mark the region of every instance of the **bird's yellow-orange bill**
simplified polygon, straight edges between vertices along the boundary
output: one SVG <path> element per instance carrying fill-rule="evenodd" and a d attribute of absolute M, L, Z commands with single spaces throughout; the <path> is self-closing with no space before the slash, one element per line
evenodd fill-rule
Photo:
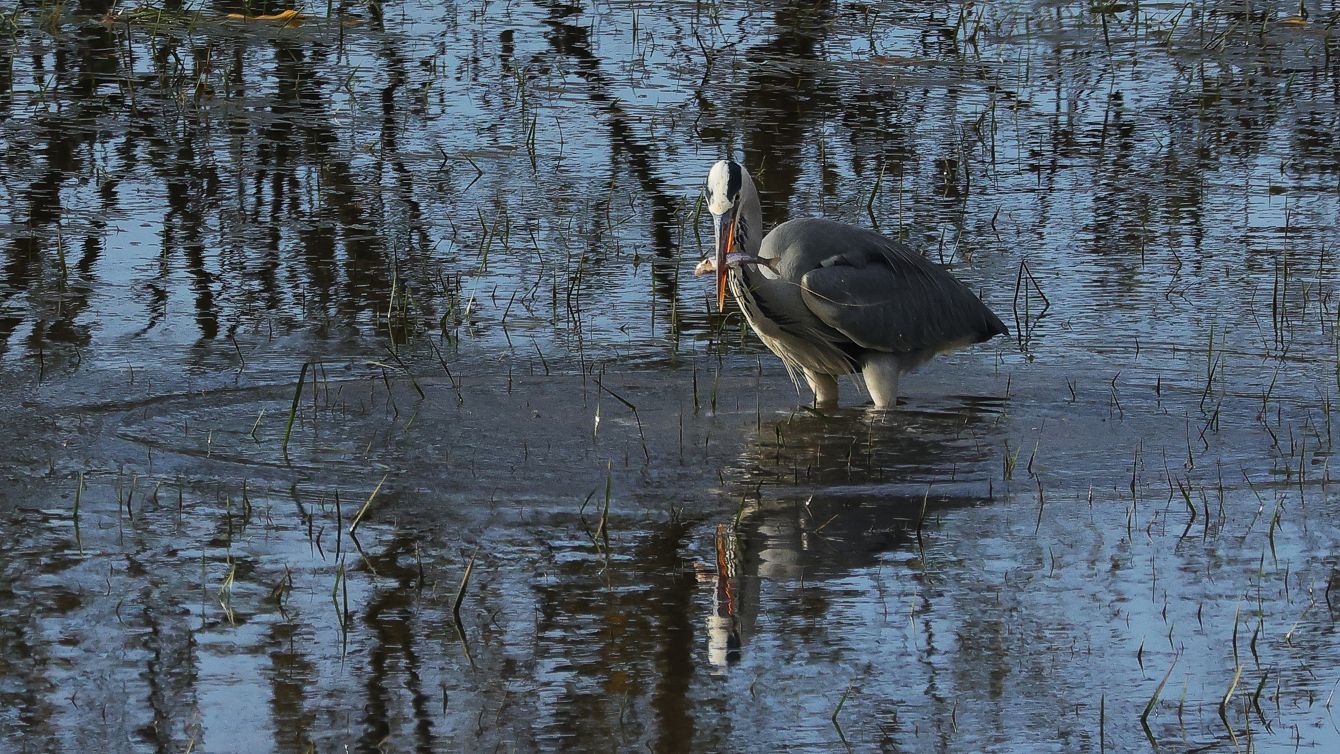
<path fill-rule="evenodd" d="M 719 312 L 724 311 L 724 304 L 726 288 L 726 271 L 723 265 L 717 269 L 717 290 L 718 308 Z"/>
<path fill-rule="evenodd" d="M 732 250 L 735 223 L 733 221 L 728 224 L 717 255 L 717 263 L 716 267 L 718 310 L 723 312 L 726 293 L 727 260 Z"/>

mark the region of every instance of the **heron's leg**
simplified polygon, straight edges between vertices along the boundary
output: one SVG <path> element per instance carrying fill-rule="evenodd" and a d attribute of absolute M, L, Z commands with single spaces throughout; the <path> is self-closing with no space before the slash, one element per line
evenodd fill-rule
<path fill-rule="evenodd" d="M 814 393 L 815 397 L 815 405 L 820 408 L 836 406 L 838 401 L 838 385 L 836 379 L 831 375 L 818 373 L 804 368 L 803 373 L 808 384 Z"/>
<path fill-rule="evenodd" d="M 876 408 L 896 408 L 897 388 L 902 366 L 897 356 L 893 354 L 880 352 L 867 356 L 862 369 L 862 375 Z"/>

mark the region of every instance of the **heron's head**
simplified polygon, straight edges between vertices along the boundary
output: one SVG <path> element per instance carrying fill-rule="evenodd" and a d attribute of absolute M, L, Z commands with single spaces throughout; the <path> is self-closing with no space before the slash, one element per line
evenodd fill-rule
<path fill-rule="evenodd" d="M 746 237 L 757 229 L 747 227 L 739 208 L 754 194 L 753 183 L 743 166 L 733 160 L 726 159 L 715 163 L 709 173 L 705 187 L 706 204 L 714 219 L 714 269 L 716 273 L 718 306 L 724 307 L 726 287 L 725 283 L 728 267 L 737 266 L 752 259 L 745 242 Z"/>

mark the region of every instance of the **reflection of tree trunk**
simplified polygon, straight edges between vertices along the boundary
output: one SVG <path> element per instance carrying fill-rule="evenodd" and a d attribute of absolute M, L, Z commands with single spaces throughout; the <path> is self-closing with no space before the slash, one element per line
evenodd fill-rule
<path fill-rule="evenodd" d="M 5 303 L 11 296 L 29 289 L 39 278 L 41 267 L 41 251 L 37 238 L 32 235 L 24 235 L 15 239 L 6 251 L 4 264 L 0 271 L 0 280 L 5 284 L 0 290 L 0 303 Z M 30 317 L 35 315 L 30 311 L 25 312 L 24 317 L 5 313 L 16 310 L 0 307 L 0 357 L 4 356 L 11 336 Z"/>
<path fill-rule="evenodd" d="M 79 0 L 78 5 L 80 13 L 86 16 L 100 16 L 109 12 L 116 4 L 117 0 Z"/>
<path fill-rule="evenodd" d="M 47 333 L 47 338 L 53 342 L 79 346 L 86 345 L 90 338 L 87 327 L 76 324 L 77 318 L 87 310 L 90 296 L 93 291 L 92 271 L 103 251 L 103 239 L 100 234 L 105 228 L 105 222 L 95 219 L 91 224 L 94 230 L 84 240 L 80 257 L 72 270 L 63 271 L 61 305 L 58 309 Z M 72 280 L 68 272 L 73 272 L 77 277 Z"/>
<path fill-rule="evenodd" d="M 204 219 L 199 210 L 199 197 L 194 190 L 194 132 L 188 131 L 180 136 L 180 145 L 166 170 L 168 183 L 168 211 L 164 219 L 163 241 L 164 257 L 169 256 L 174 248 L 181 250 L 195 296 L 196 323 L 202 338 L 210 341 L 218 335 L 219 317 L 213 291 L 214 276 L 207 268 L 203 231 Z M 177 234 L 173 234 L 174 220 Z"/>
<path fill-rule="evenodd" d="M 27 605 L 25 610 L 17 608 L 18 596 L 4 569 L 0 569 L 0 598 L 7 607 L 0 617 L 0 675 L 7 680 L 0 690 L 0 702 L 13 716 L 25 741 L 54 741 L 53 719 L 58 712 L 49 700 L 55 697 L 56 683 L 50 676 L 52 661 L 47 652 L 47 644 L 42 636 L 33 636 L 34 629 L 41 624 L 32 617 L 40 612 L 36 605 Z M 6 732 L 13 730 L 6 724 Z"/>
<path fill-rule="evenodd" d="M 0 112 L 8 112 L 12 106 L 13 68 L 12 45 L 0 45 Z"/>
<path fill-rule="evenodd" d="M 578 73 L 587 84 L 588 98 L 604 110 L 611 138 L 611 162 L 616 162 L 621 154 L 650 203 L 650 220 L 651 246 L 655 254 L 652 266 L 654 291 L 673 306 L 677 294 L 678 280 L 673 233 L 677 203 L 656 174 L 653 149 L 638 139 L 621 104 L 609 94 L 610 84 L 600 69 L 600 60 L 592 51 L 588 28 L 563 20 L 580 14 L 582 10 L 578 5 L 542 0 L 539 4 L 551 12 L 545 23 L 551 28 L 547 38 L 557 53 L 569 56 L 578 63 Z"/>
<path fill-rule="evenodd" d="M 14 239 L 6 253 L 3 267 L 0 271 L 0 281 L 8 291 L 0 301 L 16 292 L 28 291 L 41 286 L 44 273 L 59 266 L 47 263 L 46 256 L 48 250 L 42 239 L 46 237 L 48 227 L 59 222 L 62 216 L 61 189 L 66 175 L 76 173 L 83 167 L 77 151 L 78 139 L 60 118 L 54 116 L 42 119 L 47 140 L 43 151 L 47 167 L 29 184 L 26 194 L 26 232 Z M 59 320 L 70 317 L 70 310 L 62 306 L 58 313 L 49 315 L 41 310 L 45 296 L 27 303 L 33 323 L 26 345 L 34 352 L 41 353 L 49 336 L 50 325 L 48 318 Z M 0 356 L 6 349 L 10 336 L 24 322 L 24 317 L 0 316 Z M 82 310 L 87 299 L 86 295 L 69 302 L 75 310 Z M 67 328 L 58 326 L 58 335 L 68 339 L 77 337 Z"/>
<path fill-rule="evenodd" d="M 763 177 L 759 185 L 766 227 L 787 220 L 787 204 L 795 192 L 815 121 L 827 115 L 836 115 L 831 98 L 825 95 L 825 87 L 818 86 L 811 73 L 812 68 L 777 64 L 798 61 L 815 61 L 827 31 L 827 23 L 832 11 L 832 0 L 794 0 L 775 13 L 776 36 L 767 43 L 751 48 L 747 54 L 750 64 L 743 105 L 744 158 L 753 169 L 764 164 Z"/>
<path fill-rule="evenodd" d="M 298 624 L 285 621 L 273 624 L 270 637 L 270 661 L 271 705 L 277 749 L 290 752 L 307 752 L 313 747 L 312 732 L 317 726 L 316 713 L 307 708 L 308 695 L 321 676 L 315 663 L 298 650 L 303 633 Z"/>
<path fill-rule="evenodd" d="M 334 227 L 328 223 L 322 223 L 299 231 L 299 242 L 306 267 L 308 284 L 315 294 L 320 312 L 324 315 L 329 315 L 334 302 L 336 265 L 336 235 Z"/>
<path fill-rule="evenodd" d="M 695 640 L 693 599 L 698 587 L 696 579 L 683 571 L 682 551 L 694 531 L 688 523 L 672 520 L 633 549 L 616 569 L 605 572 L 615 582 L 604 588 L 592 583 L 591 562 L 565 564 L 559 569 L 574 568 L 550 585 L 539 588 L 540 615 L 537 633 L 546 636 L 582 636 L 593 645 L 567 646 L 562 638 L 553 650 L 561 653 L 578 680 L 555 702 L 553 727 L 560 741 L 620 741 L 620 709 L 633 716 L 645 703 L 654 715 L 654 725 L 629 723 L 629 729 L 642 728 L 656 751 L 691 751 L 696 727 L 694 709 L 688 693 L 695 673 Z M 653 679 L 649 690 L 645 688 L 647 675 Z"/>
<path fill-rule="evenodd" d="M 670 577 L 661 592 L 662 598 L 653 602 L 660 609 L 656 617 L 660 627 L 652 633 L 664 636 L 656 655 L 656 681 L 651 700 L 658 722 L 655 750 L 659 752 L 692 751 L 695 726 L 689 692 L 694 673 L 695 633 L 692 620 L 694 615 L 693 597 L 697 586 L 694 578 L 683 571 L 680 553 L 691 532 L 688 526 L 680 522 L 672 522 L 644 548 L 650 557 L 649 572 Z"/>
<path fill-rule="evenodd" d="M 415 607 L 415 587 L 418 576 L 417 569 L 401 564 L 400 559 L 413 553 L 413 542 L 402 535 L 389 544 L 382 553 L 368 556 L 369 565 L 382 577 L 395 580 L 394 587 L 380 591 L 368 604 L 364 619 L 373 632 L 373 640 L 368 650 L 368 670 L 365 687 L 367 692 L 362 748 L 367 751 L 377 751 L 391 733 L 394 676 L 399 672 L 409 692 L 415 730 L 415 750 L 422 752 L 434 752 L 430 707 L 421 685 L 421 664 L 415 646 L 415 634 L 410 623 Z M 395 663 L 397 653 L 402 662 Z"/>
<path fill-rule="evenodd" d="M 148 705 L 153 715 L 152 723 L 141 728 L 139 732 L 154 743 L 157 752 L 181 751 L 185 740 L 174 740 L 174 734 L 187 733 L 200 716 L 194 695 L 199 681 L 195 660 L 195 641 L 190 627 L 181 622 L 174 622 L 173 616 L 187 616 L 188 612 L 162 603 L 167 597 L 155 585 L 143 590 L 140 598 L 144 607 L 142 615 L 149 630 L 142 638 L 149 658 L 143 673 L 148 690 Z"/>
<path fill-rule="evenodd" d="M 397 96 L 408 80 L 405 59 L 387 39 L 380 51 L 387 64 L 389 81 L 381 93 L 383 119 L 381 133 L 383 155 L 389 159 L 396 176 L 397 197 L 408 212 L 407 232 L 417 235 L 420 248 L 424 250 L 431 248 L 420 204 L 416 198 L 412 172 L 402 159 L 399 148 L 399 124 L 397 120 Z"/>
<path fill-rule="evenodd" d="M 116 54 L 117 36 L 111 27 L 99 25 L 83 25 L 77 32 L 78 77 L 72 90 L 80 104 L 80 118 L 88 121 L 91 127 L 93 113 L 105 109 L 95 95 L 99 85 L 122 74 L 121 61 Z M 97 4 L 115 5 L 115 0 L 98 0 Z M 100 14 L 106 11 L 96 11 Z"/>
<path fill-rule="evenodd" d="M 53 116 L 42 120 L 47 139 L 43 152 L 46 170 L 31 183 L 28 192 L 28 225 L 32 227 L 47 226 L 58 222 L 62 215 L 60 191 L 65 176 L 77 174 L 83 165 L 77 153 L 78 140 L 71 125 L 62 118 Z"/>
<path fill-rule="evenodd" d="M 357 318 L 367 309 L 384 310 L 388 302 L 390 283 L 382 238 L 382 224 L 373 222 L 366 214 L 367 201 L 348 162 L 334 151 L 339 139 L 329 127 L 329 103 L 322 94 L 318 54 L 307 55 L 290 40 L 277 40 L 275 53 L 278 93 L 270 111 L 274 117 L 260 129 L 259 142 L 271 149 L 271 160 L 261 166 L 261 171 L 276 171 L 286 176 L 291 175 L 290 155 L 296 152 L 307 156 L 310 162 L 321 167 L 322 205 L 329 208 L 316 216 L 326 216 L 340 227 L 345 250 L 346 295 L 339 300 L 343 310 L 350 318 Z M 287 180 L 276 186 L 290 185 Z"/>

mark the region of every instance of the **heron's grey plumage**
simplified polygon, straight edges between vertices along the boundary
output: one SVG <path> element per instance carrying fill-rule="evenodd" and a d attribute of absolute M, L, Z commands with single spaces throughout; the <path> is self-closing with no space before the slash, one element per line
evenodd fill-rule
<path fill-rule="evenodd" d="M 778 236 L 770 245 L 783 245 L 777 256 L 792 260 L 794 268 L 810 267 L 799 277 L 803 303 L 817 318 L 865 349 L 901 353 L 940 349 L 945 344 L 976 343 L 1007 331 L 1003 324 L 968 288 L 944 270 L 904 245 L 866 230 L 818 218 L 787 222 L 768 237 Z M 824 257 L 837 242 L 844 250 Z"/>
<path fill-rule="evenodd" d="M 747 260 L 728 264 L 727 281 L 744 315 L 766 346 L 782 359 L 795 380 L 799 371 L 816 393 L 817 403 L 836 401 L 835 377 L 861 371 L 877 405 L 891 405 L 896 398 L 897 376 L 939 353 L 1008 333 L 1002 322 L 966 287 L 941 266 L 932 263 L 903 244 L 867 230 L 824 219 L 810 218 L 785 221 L 759 242 L 760 208 L 751 178 L 737 164 L 722 162 L 712 173 L 719 178 L 743 174 L 738 195 L 709 197 L 709 206 L 733 215 L 748 231 L 740 238 Z M 726 180 L 709 181 L 708 191 L 719 193 Z"/>

